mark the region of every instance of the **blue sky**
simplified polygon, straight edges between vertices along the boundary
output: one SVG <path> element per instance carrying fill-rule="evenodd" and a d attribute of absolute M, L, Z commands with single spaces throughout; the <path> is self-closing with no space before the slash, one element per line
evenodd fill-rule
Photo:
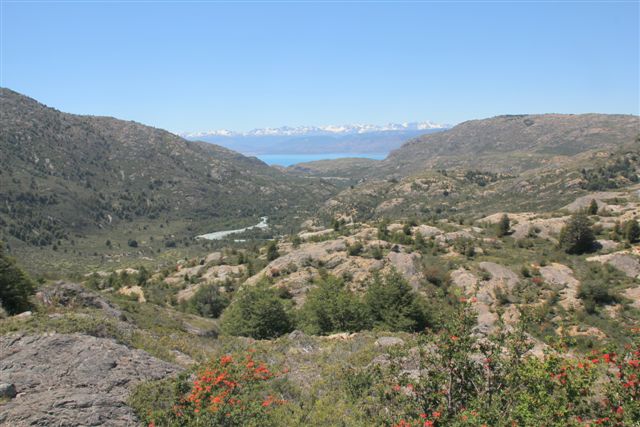
<path fill-rule="evenodd" d="M 286 125 L 320 125 L 358 122 L 380 124 L 391 122 L 430 120 L 447 124 L 501 114 L 559 112 L 639 113 L 639 2 L 515 2 L 343 3 L 81 2 L 2 2 L 0 84 L 64 111 L 129 119 L 175 131 L 194 131 L 224 128 L 239 130 Z"/>

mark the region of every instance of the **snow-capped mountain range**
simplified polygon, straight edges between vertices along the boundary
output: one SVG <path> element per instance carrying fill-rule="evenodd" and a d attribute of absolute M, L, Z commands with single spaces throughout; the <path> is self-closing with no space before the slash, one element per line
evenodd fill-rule
<path fill-rule="evenodd" d="M 292 127 L 286 126 L 275 128 L 268 128 L 256 129 L 246 132 L 237 132 L 224 129 L 180 134 L 181 136 L 191 139 L 207 137 L 249 137 L 272 136 L 293 136 L 350 135 L 382 132 L 425 131 L 439 129 L 445 129 L 449 127 L 448 125 L 439 124 L 428 121 L 422 122 L 391 123 L 384 125 L 357 124 L 319 126 L 304 126 Z"/>

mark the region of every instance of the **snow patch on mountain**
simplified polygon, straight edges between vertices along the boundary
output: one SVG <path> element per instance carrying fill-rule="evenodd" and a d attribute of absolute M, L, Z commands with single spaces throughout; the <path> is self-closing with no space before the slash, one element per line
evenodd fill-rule
<path fill-rule="evenodd" d="M 256 129 L 246 132 L 237 132 L 225 129 L 180 134 L 180 136 L 191 139 L 214 136 L 229 137 L 272 136 L 304 136 L 337 135 L 362 134 L 380 132 L 393 132 L 440 129 L 445 129 L 450 126 L 434 123 L 429 121 L 420 122 L 391 123 L 384 125 L 358 124 L 318 126 L 304 126 L 292 127 L 286 126 L 275 128 L 268 128 Z"/>

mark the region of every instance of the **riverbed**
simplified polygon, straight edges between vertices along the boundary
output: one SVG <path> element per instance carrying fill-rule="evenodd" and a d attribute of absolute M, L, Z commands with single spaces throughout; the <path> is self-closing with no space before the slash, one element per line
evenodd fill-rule
<path fill-rule="evenodd" d="M 268 228 L 268 216 L 260 217 L 261 220 L 258 224 L 240 229 L 220 231 L 213 232 L 201 235 L 196 236 L 196 239 L 215 240 L 220 240 L 230 235 L 245 232 L 245 231 L 257 228 L 260 229 L 264 229 Z"/>

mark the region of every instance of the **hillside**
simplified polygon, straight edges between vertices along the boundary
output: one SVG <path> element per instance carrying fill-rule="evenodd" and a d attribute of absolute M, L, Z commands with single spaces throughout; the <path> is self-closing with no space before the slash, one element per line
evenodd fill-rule
<path fill-rule="evenodd" d="M 146 242 L 151 251 L 163 247 L 166 241 L 180 241 L 211 230 L 255 223 L 260 216 L 269 216 L 274 224 L 295 224 L 289 213 L 312 212 L 316 202 L 330 196 L 334 190 L 332 186 L 320 181 L 313 182 L 286 175 L 254 158 L 249 158 L 227 149 L 203 142 L 190 142 L 163 130 L 112 118 L 73 115 L 60 112 L 8 89 L 1 89 L 0 94 L 1 109 L 0 164 L 0 223 L 3 237 L 14 251 L 26 255 L 34 247 L 48 247 L 78 253 L 73 246 L 82 245 L 78 240 L 99 236 L 101 242 L 93 241 L 86 247 L 91 253 L 111 250 L 104 245 L 108 239 L 114 245 L 133 240 Z"/>
<path fill-rule="evenodd" d="M 541 115 L 511 115 L 464 122 L 446 131 L 420 137 L 409 141 L 389 155 L 379 173 L 393 173 L 405 176 L 428 169 L 464 168 L 495 172 L 516 173 L 542 166 L 556 167 L 575 158 L 602 151 L 609 152 L 630 149 L 637 143 L 635 139 L 640 133 L 640 119 L 636 116 L 595 114 L 573 115 L 545 114 Z"/>
<path fill-rule="evenodd" d="M 358 177 L 361 183 L 344 190 L 325 203 L 317 216 L 325 221 L 336 216 L 354 216 L 361 219 L 386 217 L 391 218 L 425 217 L 445 218 L 457 215 L 481 216 L 501 208 L 506 201 L 513 210 L 555 210 L 589 190 L 615 189 L 637 182 L 640 164 L 640 119 L 635 116 L 597 115 L 544 115 L 540 116 L 506 116 L 466 122 L 449 130 L 410 141 Z M 331 170 L 331 164 L 322 164 L 323 170 Z M 310 168 L 309 173 L 317 173 Z"/>

